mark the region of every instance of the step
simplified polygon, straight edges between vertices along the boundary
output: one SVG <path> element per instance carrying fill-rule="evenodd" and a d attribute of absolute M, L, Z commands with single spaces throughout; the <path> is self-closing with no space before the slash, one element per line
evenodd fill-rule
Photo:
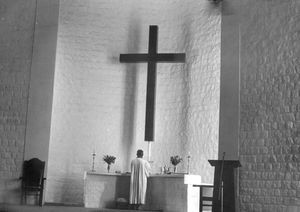
<path fill-rule="evenodd" d="M 101 209 L 93 208 L 89 208 L 69 206 L 42 206 L 44 207 L 29 205 L 0 205 L 0 212 L 163 212 L 159 210 L 137 210 L 117 209 L 104 209 L 106 208 Z"/>

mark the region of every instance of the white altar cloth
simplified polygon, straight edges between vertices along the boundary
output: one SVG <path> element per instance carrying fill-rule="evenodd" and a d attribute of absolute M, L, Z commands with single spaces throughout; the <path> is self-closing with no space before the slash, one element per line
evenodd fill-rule
<path fill-rule="evenodd" d="M 148 180 L 146 203 L 143 208 L 150 210 L 162 210 L 165 212 L 194 212 L 199 211 L 199 187 L 193 187 L 193 185 L 201 185 L 201 176 L 197 175 L 177 174 L 166 174 L 162 175 L 156 174 L 158 175 L 151 175 Z M 115 208 L 117 198 L 122 198 L 129 199 L 129 194 L 130 174 L 101 173 L 93 172 L 84 172 L 84 205 L 88 208 Z"/>

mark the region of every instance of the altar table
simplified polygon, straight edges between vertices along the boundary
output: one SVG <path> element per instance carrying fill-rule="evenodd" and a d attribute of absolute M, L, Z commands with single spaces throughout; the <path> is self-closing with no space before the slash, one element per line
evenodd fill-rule
<path fill-rule="evenodd" d="M 201 184 L 201 176 L 197 175 L 180 174 L 174 173 L 176 174 L 157 174 L 151 175 L 148 179 L 146 198 L 146 203 L 143 207 L 143 209 L 150 210 L 162 210 L 165 212 L 194 212 L 199 211 L 199 188 L 192 186 Z M 129 201 L 130 181 L 130 174 L 101 173 L 93 172 L 84 172 L 84 205 L 88 208 L 116 208 L 116 199 L 123 198 Z"/>

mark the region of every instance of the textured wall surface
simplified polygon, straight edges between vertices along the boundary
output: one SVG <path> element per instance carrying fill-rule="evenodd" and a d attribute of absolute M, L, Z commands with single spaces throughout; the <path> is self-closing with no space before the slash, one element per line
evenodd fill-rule
<path fill-rule="evenodd" d="M 18 179 L 21 174 L 22 163 L 23 159 L 24 145 L 26 125 L 26 117 L 28 98 L 32 52 L 35 11 L 36 5 L 34 0 L 22 1 L 17 1 L 5 0 L 0 3 L 0 91 L 0 202 L 14 202 L 18 199 L 19 193 L 19 187 Z"/>
<path fill-rule="evenodd" d="M 191 155 L 191 172 L 202 176 L 203 181 L 212 182 L 213 170 L 206 160 L 217 158 L 218 140 L 220 57 L 220 10 L 208 1 L 186 1 L 174 0 L 160 1 L 132 0 L 128 1 L 104 0 L 61 0 L 59 23 L 51 134 L 48 171 L 46 201 L 51 202 L 73 202 L 81 203 L 83 199 L 83 172 L 91 169 L 92 152 L 96 150 L 96 170 L 106 172 L 106 167 L 101 159 L 105 153 L 117 156 L 116 162 L 112 167 L 112 171 L 129 171 L 130 160 L 134 158 L 136 150 L 140 148 L 147 150 L 147 143 L 143 141 L 144 133 L 146 77 L 147 64 L 119 64 L 119 53 L 147 53 L 149 25 L 159 25 L 158 52 L 185 52 L 187 56 L 186 64 L 159 64 L 157 76 L 156 125 L 155 141 L 152 146 L 153 172 L 160 172 L 159 168 L 165 165 L 170 166 L 169 158 L 173 155 L 184 156 L 184 162 L 177 167 L 179 172 L 186 172 L 187 156 Z"/>
<path fill-rule="evenodd" d="M 33 52 L 31 70 L 29 96 L 27 117 L 26 138 L 24 156 L 25 160 L 36 157 L 45 162 L 48 163 L 48 155 L 50 135 L 52 108 L 53 86 L 55 66 L 58 20 L 59 4 L 59 0 L 38 0 L 37 5 L 36 22 L 34 36 Z M 47 173 L 47 168 L 44 172 Z"/>
<path fill-rule="evenodd" d="M 244 0 L 242 7 L 243 11 L 241 26 L 241 95 L 240 158 L 243 166 L 240 173 L 240 207 L 242 212 L 254 211 L 258 212 L 293 211 L 300 211 L 300 179 L 299 168 L 300 156 L 299 152 L 300 142 L 300 62 L 299 58 L 300 52 L 300 18 L 299 14 L 300 4 L 299 0 L 283 1 L 276 0 L 270 1 L 252 1 Z"/>

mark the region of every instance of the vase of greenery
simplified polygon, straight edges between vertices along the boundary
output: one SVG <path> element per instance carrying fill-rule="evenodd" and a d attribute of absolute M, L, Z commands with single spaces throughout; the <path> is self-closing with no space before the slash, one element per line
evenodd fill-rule
<path fill-rule="evenodd" d="M 110 168 L 111 164 L 115 163 L 115 161 L 116 157 L 111 155 L 104 155 L 103 160 L 103 161 L 107 163 L 107 171 L 110 172 Z"/>
<path fill-rule="evenodd" d="M 176 155 L 177 156 L 171 156 L 170 160 L 172 165 L 175 167 L 173 167 L 174 169 L 174 173 L 176 173 L 177 169 L 177 165 L 183 160 L 180 156 Z"/>

